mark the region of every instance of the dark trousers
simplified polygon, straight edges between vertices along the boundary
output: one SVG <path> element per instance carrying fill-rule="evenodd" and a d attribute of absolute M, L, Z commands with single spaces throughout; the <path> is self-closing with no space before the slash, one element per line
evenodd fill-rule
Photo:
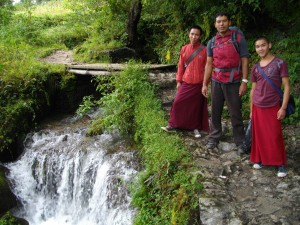
<path fill-rule="evenodd" d="M 218 142 L 222 135 L 222 126 L 221 119 L 225 100 L 229 111 L 233 132 L 234 141 L 236 145 L 242 145 L 244 140 L 245 135 L 242 114 L 241 110 L 242 106 L 242 101 L 240 95 L 239 97 L 239 92 L 240 82 L 227 84 L 221 83 L 212 80 L 211 99 L 211 129 L 209 137 L 209 141 Z"/>

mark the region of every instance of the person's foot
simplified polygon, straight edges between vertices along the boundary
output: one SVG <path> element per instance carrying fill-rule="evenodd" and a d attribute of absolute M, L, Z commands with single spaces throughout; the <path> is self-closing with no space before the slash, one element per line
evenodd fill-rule
<path fill-rule="evenodd" d="M 283 165 L 282 165 L 278 167 L 278 171 L 277 176 L 281 178 L 286 176 L 287 175 L 287 171 L 285 166 Z"/>
<path fill-rule="evenodd" d="M 217 147 L 217 143 L 213 141 L 208 141 L 207 145 L 206 146 L 207 149 L 213 149 Z"/>
<path fill-rule="evenodd" d="M 262 163 L 261 162 L 259 163 L 255 163 L 253 166 L 254 169 L 262 169 L 263 167 Z"/>
<path fill-rule="evenodd" d="M 175 131 L 175 128 L 169 125 L 168 125 L 164 127 L 161 127 L 161 129 L 167 132 L 171 132 Z"/>
<path fill-rule="evenodd" d="M 195 138 L 200 138 L 201 136 L 201 135 L 198 129 L 196 129 L 195 128 L 194 133 Z"/>

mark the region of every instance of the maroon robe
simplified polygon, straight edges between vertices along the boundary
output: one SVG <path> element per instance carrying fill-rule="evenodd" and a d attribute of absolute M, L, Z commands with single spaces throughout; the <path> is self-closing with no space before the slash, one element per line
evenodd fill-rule
<path fill-rule="evenodd" d="M 275 166 L 286 165 L 286 152 L 282 132 L 281 121 L 277 119 L 277 113 L 280 107 L 281 106 L 277 106 L 269 108 L 260 108 L 254 105 L 253 104 L 252 113 L 252 141 L 251 150 L 250 161 L 254 163 L 261 163 L 265 165 Z"/>
<path fill-rule="evenodd" d="M 201 92 L 202 88 L 202 84 L 188 84 L 183 82 L 179 88 L 172 106 L 170 114 L 169 125 L 175 128 L 180 129 L 192 130 L 197 129 L 201 131 L 209 132 L 208 114 L 207 103 L 207 99 L 203 96 Z"/>

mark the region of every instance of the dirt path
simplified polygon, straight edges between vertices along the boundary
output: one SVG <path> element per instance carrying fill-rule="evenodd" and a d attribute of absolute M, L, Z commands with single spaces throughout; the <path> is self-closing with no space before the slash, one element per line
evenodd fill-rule
<path fill-rule="evenodd" d="M 57 50 L 52 54 L 41 60 L 49 63 L 60 64 L 77 64 L 77 62 L 74 62 L 73 57 L 72 50 Z"/>

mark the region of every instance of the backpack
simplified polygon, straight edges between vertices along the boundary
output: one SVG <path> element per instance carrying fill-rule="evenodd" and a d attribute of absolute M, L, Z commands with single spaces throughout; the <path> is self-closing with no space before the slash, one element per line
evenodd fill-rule
<path fill-rule="evenodd" d="M 244 38 L 244 35 L 242 31 L 236 26 L 230 26 L 229 29 L 234 32 L 231 33 L 231 37 L 232 43 L 234 46 L 237 52 L 240 53 L 240 51 L 237 35 L 240 34 L 242 38 L 243 36 Z M 216 47 L 214 44 L 215 44 L 215 35 L 211 40 L 211 47 L 212 49 Z"/>

